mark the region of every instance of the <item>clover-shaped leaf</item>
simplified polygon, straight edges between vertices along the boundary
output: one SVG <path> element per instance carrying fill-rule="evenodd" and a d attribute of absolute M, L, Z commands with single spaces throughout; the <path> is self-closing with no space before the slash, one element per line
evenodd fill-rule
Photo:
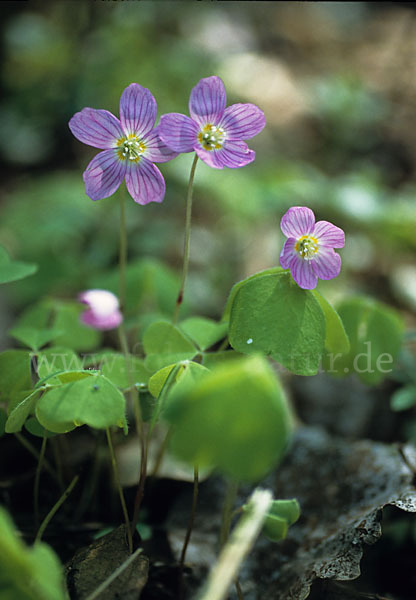
<path fill-rule="evenodd" d="M 190 339 L 175 326 L 166 321 L 155 321 L 145 330 L 143 338 L 143 343 L 146 355 L 145 366 L 152 373 L 170 364 L 191 359 L 196 355 L 198 351 Z"/>
<path fill-rule="evenodd" d="M 239 283 L 236 291 L 232 290 L 230 295 L 232 302 L 230 309 L 229 339 L 231 345 L 236 351 L 247 354 L 261 352 L 272 357 L 294 373 L 302 375 L 312 375 L 317 373 L 321 361 L 325 338 L 325 316 L 321 307 L 311 291 L 302 289 L 294 282 L 289 273 L 282 271 L 266 271 L 263 275 L 259 274 Z"/>
<path fill-rule="evenodd" d="M 37 268 L 35 264 L 12 260 L 5 249 L 0 246 L 0 283 L 6 283 L 18 280 L 28 276 L 36 272 Z"/>
<path fill-rule="evenodd" d="M 202 467 L 215 467 L 232 478 L 253 481 L 260 479 L 281 459 L 286 448 L 291 433 L 291 418 L 283 391 L 275 375 L 265 359 L 259 355 L 223 364 L 194 381 L 180 381 L 172 390 L 166 403 L 165 418 L 174 425 L 172 440 L 172 450 L 182 459 Z"/>
<path fill-rule="evenodd" d="M 84 371 L 85 377 L 64 384 L 49 391 L 42 396 L 37 403 L 35 413 L 40 424 L 51 432 L 63 433 L 85 424 L 98 429 L 104 429 L 113 425 L 123 427 L 125 423 L 125 399 L 122 393 L 105 377 L 94 372 Z"/>

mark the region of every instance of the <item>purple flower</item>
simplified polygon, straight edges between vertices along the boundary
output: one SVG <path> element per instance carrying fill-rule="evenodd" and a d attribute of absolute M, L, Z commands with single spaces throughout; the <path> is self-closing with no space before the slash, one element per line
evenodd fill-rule
<path fill-rule="evenodd" d="M 210 166 L 218 169 L 242 167 L 254 160 L 255 152 L 249 149 L 247 145 L 243 140 L 251 138 L 258 134 L 265 126 L 265 117 L 263 112 L 256 106 L 252 104 L 235 104 L 226 108 L 226 95 L 224 83 L 219 77 L 213 76 L 201 80 L 193 89 L 190 96 L 189 107 L 191 118 L 185 115 L 177 113 L 170 113 L 162 116 L 159 133 L 162 140 L 176 152 L 188 152 L 195 151 L 200 158 Z"/>
<path fill-rule="evenodd" d="M 289 268 L 294 279 L 302 289 L 312 289 L 316 287 L 318 278 L 325 280 L 332 279 L 339 274 L 341 266 L 341 258 L 332 248 L 344 248 L 345 238 L 343 230 L 326 221 L 319 221 L 315 224 L 315 217 L 313 211 L 306 207 L 291 207 L 282 218 L 280 226 L 287 239 L 283 247 L 280 257 L 280 261 L 283 268 Z"/>
<path fill-rule="evenodd" d="M 107 110 L 86 108 L 74 115 L 69 122 L 69 127 L 76 138 L 85 144 L 105 150 L 94 157 L 83 174 L 87 195 L 94 201 L 110 196 L 118 189 L 124 178 L 129 192 L 135 201 L 142 205 L 152 202 L 162 202 L 165 192 L 165 183 L 162 175 L 153 162 L 166 162 L 178 155 L 162 142 L 158 134 L 158 127 L 154 128 L 156 118 L 157 104 L 149 90 L 136 83 L 132 83 L 123 91 L 120 101 L 120 120 Z"/>
<path fill-rule="evenodd" d="M 108 330 L 113 329 L 119 326 L 124 319 L 119 309 L 119 302 L 116 296 L 112 293 L 106 290 L 97 289 L 93 289 L 81 293 L 78 297 L 79 301 L 88 306 L 88 309 L 81 314 L 81 321 L 85 324 L 93 328 L 101 330 Z"/>

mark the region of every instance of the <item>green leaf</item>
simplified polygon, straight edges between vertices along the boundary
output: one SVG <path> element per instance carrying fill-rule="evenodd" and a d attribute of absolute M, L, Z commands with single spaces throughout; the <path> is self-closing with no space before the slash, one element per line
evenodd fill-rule
<path fill-rule="evenodd" d="M 101 333 L 98 331 L 81 323 L 80 318 L 80 314 L 86 309 L 76 302 L 56 303 L 56 316 L 53 324 L 53 328 L 62 330 L 64 333 L 55 339 L 56 344 L 70 348 L 76 351 L 88 351 L 97 347 L 101 338 Z"/>
<path fill-rule="evenodd" d="M 5 432 L 5 424 L 7 420 L 7 415 L 6 411 L 2 408 L 0 406 L 0 438 Z"/>
<path fill-rule="evenodd" d="M 341 318 L 350 341 L 350 351 L 346 353 L 326 353 L 323 358 L 323 366 L 327 372 L 342 376 L 355 373 L 365 383 L 374 385 L 382 381 L 391 371 L 402 344 L 404 326 L 401 318 L 395 310 L 381 303 L 368 298 L 355 297 L 342 302 L 338 307 L 338 312 Z"/>
<path fill-rule="evenodd" d="M 140 391 L 139 396 L 140 405 L 141 413 L 141 417 L 145 423 L 152 419 L 154 415 L 157 402 L 153 396 L 147 391 Z"/>
<path fill-rule="evenodd" d="M 191 361 L 183 361 L 167 367 L 158 372 L 158 376 L 153 380 L 152 385 L 153 391 L 158 393 L 157 400 L 154 409 L 150 425 L 149 436 L 164 410 L 172 390 L 182 389 L 184 382 L 186 387 L 194 384 L 197 380 L 206 375 L 209 371 L 203 366 Z"/>
<path fill-rule="evenodd" d="M 165 367 L 154 374 L 149 380 L 148 387 L 151 394 L 156 398 L 158 397 L 171 371 L 175 368 L 176 364 L 172 364 Z M 196 380 L 203 374 L 209 372 L 207 368 L 197 363 L 190 361 L 183 361 L 182 363 L 178 363 L 179 368 L 175 377 L 175 381 L 179 381 L 182 376 L 186 373 L 187 377 Z"/>
<path fill-rule="evenodd" d="M 48 326 L 51 315 L 51 300 L 45 299 L 35 304 L 30 306 L 23 311 L 16 322 L 15 328 L 23 328 L 46 329 Z"/>
<path fill-rule="evenodd" d="M 7 412 L 10 416 L 11 413 L 17 406 L 20 403 L 31 394 L 35 390 L 31 388 L 32 389 L 23 390 L 19 390 L 10 395 L 7 405 Z"/>
<path fill-rule="evenodd" d="M 170 364 L 192 359 L 197 354 L 197 350 L 194 345 L 178 328 L 166 321 L 158 321 L 151 324 L 144 332 L 143 341 L 144 349 L 146 354 L 145 367 L 152 373 Z"/>
<path fill-rule="evenodd" d="M 230 311 L 229 341 L 231 345 L 236 351 L 246 354 L 261 352 L 272 357 L 294 373 L 301 375 L 312 375 L 317 373 L 323 352 L 325 337 L 325 318 L 319 303 L 310 291 L 301 289 L 293 280 L 289 273 L 281 271 L 251 278 L 241 283 L 234 297 Z"/>
<path fill-rule="evenodd" d="M 413 407 L 416 403 L 416 385 L 408 385 L 398 390 L 393 394 L 391 398 L 390 405 L 391 409 L 395 411 L 399 411 L 406 410 Z"/>
<path fill-rule="evenodd" d="M 57 372 L 79 370 L 82 366 L 82 361 L 72 349 L 60 346 L 53 346 L 42 351 L 37 354 L 37 372 L 39 379 L 43 379 Z M 48 380 L 49 385 L 53 383 L 51 380 Z"/>
<path fill-rule="evenodd" d="M 25 350 L 7 350 L 4 352 L 0 353 L 0 379 L 1 383 L 0 390 L 0 401 L 9 400 L 12 395 L 21 390 L 24 390 L 32 387 L 30 367 L 31 359 L 31 354 Z"/>
<path fill-rule="evenodd" d="M 8 334 L 15 338 L 26 346 L 30 347 L 33 351 L 37 351 L 37 350 L 62 334 L 62 331 L 57 329 L 38 329 L 30 327 L 23 327 L 16 327 L 8 331 Z"/>
<path fill-rule="evenodd" d="M 123 427 L 125 420 L 125 399 L 122 393 L 103 375 L 93 374 L 77 381 L 67 383 L 44 394 L 37 403 L 35 414 L 41 425 L 52 432 L 63 433 L 71 430 L 75 427 L 85 424 L 98 429 L 104 429 L 113 425 Z"/>
<path fill-rule="evenodd" d="M 99 372 L 95 370 L 78 370 L 76 371 L 67 371 L 57 374 L 56 376 L 59 381 L 64 384 L 81 380 L 90 377 L 97 375 Z"/>
<path fill-rule="evenodd" d="M 204 353 L 203 356 L 202 364 L 209 369 L 212 369 L 226 362 L 233 361 L 244 356 L 240 353 L 236 352 L 233 350 L 224 350 L 226 351 Z"/>
<path fill-rule="evenodd" d="M 206 350 L 225 337 L 228 329 L 227 323 L 224 322 L 218 323 L 210 319 L 199 317 L 191 317 L 180 323 L 179 327 L 197 345 L 200 350 Z"/>
<path fill-rule="evenodd" d="M 282 540 L 286 537 L 289 526 L 293 524 L 299 519 L 300 513 L 300 507 L 298 502 L 295 498 L 290 500 L 274 500 L 271 504 L 264 522 L 262 531 L 265 536 L 272 541 L 278 542 Z M 243 510 L 247 511 L 251 508 L 247 505 L 243 505 Z"/>
<path fill-rule="evenodd" d="M 285 271 L 280 267 L 274 267 L 254 274 L 245 279 L 241 281 L 236 283 L 232 288 L 228 297 L 222 320 L 228 322 L 230 319 L 231 309 L 234 302 L 235 297 L 242 286 L 248 282 L 263 276 L 268 275 L 279 274 Z"/>
<path fill-rule="evenodd" d="M 35 264 L 11 260 L 8 254 L 4 248 L 0 246 L 0 284 L 19 280 L 36 272 L 37 268 Z"/>
<path fill-rule="evenodd" d="M 325 316 L 326 329 L 325 338 L 325 349 L 333 353 L 347 353 L 350 349 L 350 343 L 343 324 L 339 315 L 331 305 L 317 290 L 313 290 L 312 292 L 316 300 L 318 301 Z"/>
<path fill-rule="evenodd" d="M 149 379 L 150 374 L 144 366 L 144 361 L 129 354 L 127 362 L 124 355 L 119 353 L 107 353 L 100 358 L 100 366 L 102 374 L 108 378 L 113 384 L 122 389 L 126 389 L 133 385 L 146 385 Z"/>
<path fill-rule="evenodd" d="M 14 433 L 19 432 L 28 417 L 33 411 L 40 393 L 40 390 L 34 390 L 21 400 L 11 411 L 7 420 L 5 429 L 7 433 Z"/>
<path fill-rule="evenodd" d="M 52 299 L 45 299 L 35 305 L 28 308 L 17 321 L 16 328 L 25 328 L 46 329 L 50 328 L 55 331 L 61 331 L 61 334 L 55 337 L 55 345 L 69 348 L 76 351 L 82 351 L 86 352 L 95 349 L 99 344 L 101 337 L 101 332 L 85 325 L 80 320 L 80 315 L 85 309 L 85 304 L 84 306 L 77 302 Z"/>
<path fill-rule="evenodd" d="M 289 410 L 284 394 L 279 382 L 265 359 L 259 356 L 255 356 L 223 364 L 196 381 L 177 383 L 169 395 L 165 410 L 165 417 L 173 425 L 172 450 L 181 459 L 201 467 L 216 467 L 228 476 L 238 480 L 255 481 L 263 477 L 280 461 L 287 446 L 292 428 Z"/>
<path fill-rule="evenodd" d="M 44 428 L 35 417 L 30 417 L 25 423 L 25 428 L 28 432 L 37 437 L 43 438 L 44 437 L 50 438 L 55 436 L 56 434 L 49 431 Z"/>
<path fill-rule="evenodd" d="M 149 380 L 148 385 L 149 392 L 151 393 L 154 398 L 158 397 L 169 375 L 174 368 L 178 364 L 178 368 L 177 373 L 175 377 L 175 381 L 176 381 L 185 367 L 185 360 L 183 363 L 175 363 L 162 368 L 152 375 Z"/>
<path fill-rule="evenodd" d="M 33 547 L 28 547 L 23 543 L 6 511 L 0 506 L 0 598 L 18 600 L 66 600 L 67 595 L 64 586 L 63 569 L 57 557 L 51 548 L 44 543 L 38 542 Z"/>
<path fill-rule="evenodd" d="M 271 505 L 269 509 L 268 514 L 276 516 L 285 519 L 289 526 L 293 524 L 299 519 L 300 515 L 300 507 L 297 499 L 291 499 L 289 500 L 274 500 Z"/>
<path fill-rule="evenodd" d="M 263 526 L 262 533 L 270 540 L 276 542 L 280 541 L 286 538 L 287 533 L 289 526 L 288 522 L 283 518 L 272 514 L 266 516 Z"/>

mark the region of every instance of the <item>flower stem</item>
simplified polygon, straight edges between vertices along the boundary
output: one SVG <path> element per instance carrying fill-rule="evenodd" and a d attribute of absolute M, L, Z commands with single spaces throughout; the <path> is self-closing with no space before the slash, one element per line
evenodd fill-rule
<path fill-rule="evenodd" d="M 141 410 L 139 391 L 134 384 L 132 373 L 132 365 L 130 362 L 131 358 L 129 352 L 127 339 L 123 324 L 118 327 L 120 345 L 125 358 L 128 378 L 128 382 L 130 390 L 130 396 L 133 406 L 136 423 L 136 430 L 140 440 L 140 466 L 139 481 L 134 504 L 133 519 L 129 526 L 130 536 L 133 537 L 137 525 L 141 503 L 143 498 L 145 485 L 147 474 L 147 460 L 149 436 L 145 437 L 144 425 Z"/>
<path fill-rule="evenodd" d="M 34 490 L 34 505 L 35 523 L 37 528 L 39 522 L 39 494 L 40 476 L 43 464 L 43 461 L 45 453 L 47 441 L 46 434 L 42 439 L 42 443 L 35 475 Z"/>
<path fill-rule="evenodd" d="M 110 453 L 112 466 L 115 480 L 118 491 L 124 517 L 125 521 L 128 543 L 130 554 L 133 550 L 132 536 L 130 528 L 130 523 L 129 519 L 126 505 L 122 488 L 120 482 L 119 474 L 117 465 L 113 446 L 112 441 L 110 429 L 107 426 L 106 431 L 107 440 Z"/>
<path fill-rule="evenodd" d="M 220 535 L 220 548 L 221 550 L 227 541 L 229 534 L 233 512 L 232 510 L 237 494 L 238 486 L 238 482 L 230 480 L 227 482 L 227 486 L 222 515 L 222 519 Z"/>
<path fill-rule="evenodd" d="M 188 187 L 186 203 L 186 218 L 185 227 L 184 244 L 183 265 L 181 287 L 177 299 L 173 320 L 173 324 L 176 324 L 183 299 L 187 275 L 188 271 L 190 248 L 191 223 L 192 211 L 192 196 L 194 176 L 199 155 L 195 154 L 191 169 Z"/>
<path fill-rule="evenodd" d="M 58 481 L 61 493 L 63 493 L 64 489 L 64 482 L 62 466 L 62 459 L 59 446 L 59 438 L 51 438 L 51 442 L 54 459 L 57 471 Z"/>
<path fill-rule="evenodd" d="M 172 428 L 169 428 L 158 450 L 154 464 L 153 469 L 150 475 L 154 480 L 158 473 L 166 451 L 172 434 Z"/>
<path fill-rule="evenodd" d="M 39 459 L 39 452 L 34 447 L 24 436 L 19 433 L 14 433 L 15 436 L 25 449 L 29 451 L 38 461 Z M 49 463 L 45 458 L 43 462 L 44 467 L 53 478 L 59 483 L 59 479 L 57 475 Z"/>
<path fill-rule="evenodd" d="M 125 198 L 126 194 L 124 189 L 120 193 L 120 236 L 119 259 L 119 293 L 120 303 L 122 311 L 125 311 L 126 293 L 126 274 L 127 252 L 127 239 L 126 226 L 125 203 Z"/>
<path fill-rule="evenodd" d="M 134 401 L 134 408 L 136 420 L 136 425 L 138 433 L 140 436 L 140 468 L 139 481 L 135 499 L 133 518 L 131 525 L 131 533 L 133 536 L 138 523 L 141 504 L 143 499 L 145 486 L 147 475 L 148 448 L 149 442 L 149 436 L 145 436 L 143 421 L 141 415 L 140 402 L 140 398 L 138 390 L 136 390 Z"/>
<path fill-rule="evenodd" d="M 185 537 L 180 559 L 179 572 L 179 600 L 181 600 L 183 596 L 183 572 L 187 548 L 190 540 L 195 519 L 198 496 L 199 478 L 198 466 L 195 464 L 194 469 L 193 496 L 191 512 Z"/>
<path fill-rule="evenodd" d="M 55 514 L 59 509 L 70 494 L 72 490 L 76 484 L 80 476 L 76 475 L 71 482 L 67 488 L 49 512 L 43 521 L 38 531 L 36 536 L 35 543 L 40 541 L 47 526 Z"/>

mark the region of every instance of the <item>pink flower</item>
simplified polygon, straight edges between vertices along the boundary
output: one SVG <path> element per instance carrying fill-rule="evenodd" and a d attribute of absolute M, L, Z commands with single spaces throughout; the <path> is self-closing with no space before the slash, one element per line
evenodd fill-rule
<path fill-rule="evenodd" d="M 158 127 L 154 128 L 156 118 L 157 106 L 155 99 L 149 90 L 136 83 L 132 83 L 123 91 L 120 101 L 120 120 L 107 110 L 86 108 L 74 115 L 69 122 L 69 127 L 76 138 L 85 144 L 105 150 L 94 157 L 83 174 L 87 194 L 93 201 L 113 195 L 125 178 L 128 191 L 134 200 L 142 205 L 152 202 L 162 202 L 165 192 L 165 184 L 164 179 L 158 168 L 152 163 L 167 162 L 178 155 L 162 142 L 158 134 Z"/>
<path fill-rule="evenodd" d="M 226 108 L 226 93 L 223 81 L 218 76 L 211 76 L 200 80 L 198 84 L 192 89 L 189 101 L 189 107 L 190 117 L 179 113 L 170 113 L 162 116 L 159 128 L 160 137 L 172 150 L 183 153 L 195 151 L 199 157 L 210 166 L 219 169 L 226 167 L 237 168 L 244 166 L 252 162 L 255 157 L 255 152 L 249 148 L 243 140 L 251 138 L 261 132 L 265 125 L 265 115 L 255 104 L 235 104 Z"/>
<path fill-rule="evenodd" d="M 289 268 L 294 279 L 302 289 L 314 289 L 317 284 L 318 278 L 325 280 L 332 279 L 339 274 L 341 266 L 341 257 L 332 249 L 345 247 L 345 235 L 343 230 L 326 221 L 319 221 L 315 224 L 315 217 L 313 211 L 306 207 L 291 207 L 282 218 L 280 226 L 282 231 L 287 238 L 280 256 L 280 262 L 283 268 Z"/>
<path fill-rule="evenodd" d="M 119 326 L 124 319 L 119 309 L 119 302 L 116 296 L 107 290 L 93 289 L 81 293 L 78 297 L 79 301 L 88 306 L 88 309 L 81 314 L 80 318 L 83 323 L 93 328 L 101 330 L 108 330 L 113 329 Z"/>

